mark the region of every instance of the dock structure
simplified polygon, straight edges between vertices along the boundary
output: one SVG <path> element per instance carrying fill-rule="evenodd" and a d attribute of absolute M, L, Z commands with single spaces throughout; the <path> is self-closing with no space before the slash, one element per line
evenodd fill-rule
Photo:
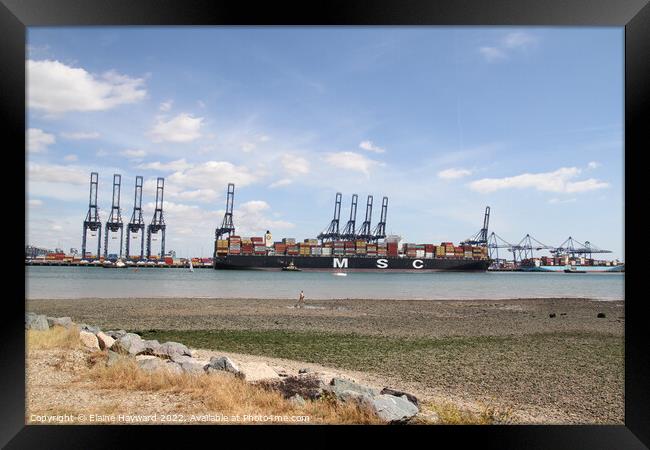
<path fill-rule="evenodd" d="M 121 174 L 114 174 L 113 179 L 113 189 L 111 213 L 106 223 L 104 234 L 105 232 L 104 241 L 104 258 L 107 258 L 108 254 L 109 240 L 109 235 L 112 233 L 120 232 L 119 252 L 117 253 L 121 259 L 123 248 L 124 226 L 121 215 L 120 203 L 121 185 Z M 116 240 L 116 235 L 112 237 Z"/>
<path fill-rule="evenodd" d="M 127 227 L 127 234 L 125 256 L 128 259 L 131 255 L 130 251 L 131 233 L 134 234 L 133 239 L 137 239 L 137 234 L 140 234 L 140 259 L 144 259 L 144 253 L 145 245 L 144 241 L 145 231 L 145 223 L 143 219 L 142 208 L 142 200 L 143 178 L 142 176 L 136 176 L 135 185 L 134 206 L 132 215 Z"/>
<path fill-rule="evenodd" d="M 165 257 L 165 245 L 166 225 L 164 221 L 163 210 L 164 178 L 160 177 L 157 178 L 156 199 L 154 215 L 151 222 L 147 228 L 147 244 L 146 255 L 147 259 L 151 259 L 152 254 L 151 241 L 155 240 L 159 232 L 161 237 L 161 246 L 160 257 Z"/>

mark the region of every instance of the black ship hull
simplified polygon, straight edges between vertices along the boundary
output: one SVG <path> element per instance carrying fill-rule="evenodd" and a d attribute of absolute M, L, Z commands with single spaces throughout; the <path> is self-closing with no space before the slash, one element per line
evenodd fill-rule
<path fill-rule="evenodd" d="M 214 269 L 226 269 L 281 270 L 292 262 L 299 269 L 306 271 L 336 271 L 401 272 L 467 271 L 486 271 L 490 264 L 490 260 L 466 259 L 387 257 L 343 256 L 295 256 L 279 255 L 275 256 L 261 255 L 228 255 L 214 258 Z"/>

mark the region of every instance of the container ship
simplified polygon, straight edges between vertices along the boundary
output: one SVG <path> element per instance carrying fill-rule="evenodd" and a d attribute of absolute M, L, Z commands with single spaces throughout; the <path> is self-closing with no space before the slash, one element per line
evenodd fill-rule
<path fill-rule="evenodd" d="M 523 260 L 520 266 L 520 271 L 533 272 L 556 272 L 561 273 L 565 272 L 569 273 L 573 272 L 578 273 L 602 273 L 625 272 L 625 265 L 622 263 L 600 260 L 596 260 L 591 258 L 579 257 L 562 256 L 560 257 L 545 257 Z"/>
<path fill-rule="evenodd" d="M 450 242 L 443 242 L 439 245 L 406 243 L 401 246 L 399 236 L 386 236 L 385 232 L 388 198 L 383 197 L 380 221 L 373 230 L 370 225 L 372 213 L 372 196 L 368 196 L 366 219 L 360 227 L 356 228 L 356 217 L 357 195 L 353 195 L 349 221 L 343 230 L 339 231 L 341 194 L 337 192 L 333 219 L 328 228 L 315 239 L 305 239 L 302 243 L 293 238 L 287 238 L 274 242 L 269 231 L 262 237 L 245 238 L 234 234 L 232 211 L 234 199 L 234 185 L 229 184 L 225 215 L 221 226 L 215 233 L 214 269 L 227 269 L 283 270 L 288 267 L 294 267 L 302 271 L 399 272 L 486 271 L 490 264 L 486 246 L 464 244 L 456 245 Z"/>

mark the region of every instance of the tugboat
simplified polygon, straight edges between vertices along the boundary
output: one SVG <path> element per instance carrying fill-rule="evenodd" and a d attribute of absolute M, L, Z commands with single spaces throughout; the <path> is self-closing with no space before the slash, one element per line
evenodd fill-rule
<path fill-rule="evenodd" d="M 566 268 L 564 269 L 564 273 L 586 273 L 586 271 L 584 270 L 575 270 L 577 269 L 573 266 L 570 268 Z"/>
<path fill-rule="evenodd" d="M 301 269 L 300 269 L 294 265 L 293 261 L 291 261 L 288 265 L 282 268 L 282 271 L 288 271 L 297 272 L 301 272 Z"/>

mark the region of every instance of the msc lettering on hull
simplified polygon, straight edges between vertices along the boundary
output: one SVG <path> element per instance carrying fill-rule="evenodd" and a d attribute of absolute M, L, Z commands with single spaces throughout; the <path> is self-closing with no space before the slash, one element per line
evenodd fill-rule
<path fill-rule="evenodd" d="M 333 258 L 333 268 L 349 268 L 348 262 L 348 258 Z M 377 268 L 382 269 L 389 269 L 388 259 L 381 258 L 376 260 L 375 264 Z M 417 259 L 412 261 L 412 267 L 415 269 L 421 269 L 424 267 L 424 263 L 421 259 Z"/>

